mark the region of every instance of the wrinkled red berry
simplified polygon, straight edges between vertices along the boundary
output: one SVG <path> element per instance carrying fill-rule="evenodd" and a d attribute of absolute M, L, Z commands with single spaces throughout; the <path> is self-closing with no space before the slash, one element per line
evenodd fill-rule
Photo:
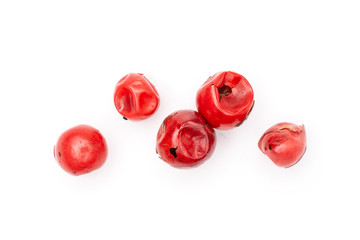
<path fill-rule="evenodd" d="M 180 168 L 193 167 L 202 163 L 212 155 L 216 144 L 216 135 L 214 129 L 206 123 L 205 119 L 197 112 L 192 110 L 182 110 L 173 113 L 166 118 L 161 125 L 157 135 L 156 150 L 162 160 L 163 160 L 174 167 Z"/>
<path fill-rule="evenodd" d="M 306 135 L 304 125 L 298 126 L 294 124 L 286 122 L 284 122 L 275 125 L 268 129 L 263 135 L 258 142 L 258 146 L 262 152 L 268 156 L 277 166 L 286 168 L 291 166 L 297 163 L 301 159 L 304 154 L 306 150 Z"/>
<path fill-rule="evenodd" d="M 106 142 L 104 138 L 98 130 L 90 126 L 86 125 L 79 125 L 62 133 L 54 147 L 54 156 L 57 161 L 62 168 L 67 172 L 73 175 L 80 175 L 88 173 L 97 169 L 101 167 L 105 163 L 107 156 L 108 151 Z"/>
<path fill-rule="evenodd" d="M 157 91 L 153 85 L 143 74 L 135 73 L 130 73 L 125 76 L 119 80 L 116 86 L 114 96 L 114 103 L 117 110 L 124 118 L 125 120 L 129 119 L 130 120 L 137 121 L 145 119 L 149 117 L 157 110 L 159 103 L 159 95 Z"/>
<path fill-rule="evenodd" d="M 196 101 L 198 111 L 202 114 L 208 123 L 215 128 L 225 130 L 240 126 L 250 113 L 254 104 L 254 95 L 253 90 L 249 82 L 241 75 L 234 72 L 228 71 L 226 72 L 219 72 L 209 78 L 201 87 L 197 92 Z"/>

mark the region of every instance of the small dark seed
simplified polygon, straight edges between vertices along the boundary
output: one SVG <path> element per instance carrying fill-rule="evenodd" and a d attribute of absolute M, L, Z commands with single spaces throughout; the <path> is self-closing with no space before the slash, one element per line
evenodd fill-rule
<path fill-rule="evenodd" d="M 125 117 L 123 117 L 124 120 L 129 120 Z"/>
<path fill-rule="evenodd" d="M 58 153 L 59 157 L 61 157 L 61 153 L 59 151 Z"/>
<path fill-rule="evenodd" d="M 243 121 L 241 122 L 239 122 L 239 123 L 234 126 L 236 127 L 240 127 L 238 126 L 242 125 Z"/>
<path fill-rule="evenodd" d="M 223 96 L 227 96 L 232 93 L 232 91 L 231 87 L 230 87 L 226 85 L 221 86 L 223 87 L 218 87 L 218 89 L 220 97 Z"/>
<path fill-rule="evenodd" d="M 169 151 L 171 155 L 173 155 L 174 158 L 177 158 L 177 154 L 176 153 L 177 147 L 175 148 L 170 148 Z"/>
<path fill-rule="evenodd" d="M 269 146 L 269 150 L 272 150 L 272 148 L 270 144 Z"/>

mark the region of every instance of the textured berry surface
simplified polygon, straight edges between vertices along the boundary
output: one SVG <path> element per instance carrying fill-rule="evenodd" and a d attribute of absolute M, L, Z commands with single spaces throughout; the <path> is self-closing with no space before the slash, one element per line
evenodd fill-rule
<path fill-rule="evenodd" d="M 73 175 L 80 175 L 88 173 L 93 171 L 101 167 L 105 163 L 107 156 L 108 151 L 106 142 L 104 138 L 98 130 L 90 126 L 86 125 L 79 125 L 62 133 L 57 142 L 54 148 L 54 156 L 57 161 L 62 168 L 67 172 Z"/>
<path fill-rule="evenodd" d="M 286 168 L 291 166 L 297 163 L 301 159 L 304 154 L 306 150 L 306 135 L 304 125 L 299 126 L 288 122 L 282 122 L 284 123 L 279 123 L 273 126 L 266 131 L 260 139 L 258 143 L 258 146 L 262 152 L 268 156 L 277 166 Z"/>
<path fill-rule="evenodd" d="M 142 74 L 136 73 L 129 73 L 121 79 L 117 83 L 114 94 L 114 103 L 117 110 L 126 120 L 129 119 L 129 120 L 138 121 L 143 120 L 149 117 L 158 109 L 159 103 L 159 95 L 153 84 Z"/>
<path fill-rule="evenodd" d="M 253 90 L 249 82 L 241 75 L 234 72 L 228 71 L 226 72 L 219 72 L 209 78 L 201 87 L 197 92 L 196 101 L 198 111 L 202 114 L 208 123 L 215 128 L 223 130 L 231 129 L 240 126 L 247 117 L 252 109 L 254 104 L 254 95 Z"/>
<path fill-rule="evenodd" d="M 163 160 L 174 167 L 180 168 L 193 167 L 199 165 L 211 156 L 214 150 L 216 143 L 216 135 L 214 130 L 204 119 L 198 112 L 191 110 L 182 110 L 173 113 L 166 118 L 161 125 L 157 135 L 156 150 L 162 160 Z"/>

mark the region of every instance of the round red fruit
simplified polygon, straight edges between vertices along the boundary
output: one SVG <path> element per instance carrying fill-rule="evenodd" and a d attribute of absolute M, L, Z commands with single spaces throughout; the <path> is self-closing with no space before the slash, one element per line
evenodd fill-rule
<path fill-rule="evenodd" d="M 228 130 L 240 126 L 250 113 L 254 104 L 254 95 L 252 87 L 245 77 L 237 73 L 229 71 L 217 73 L 209 78 L 201 87 L 197 92 L 196 101 L 198 111 L 202 114 L 208 123 L 215 128 L 222 130 Z"/>
<path fill-rule="evenodd" d="M 54 148 L 54 157 L 62 168 L 67 172 L 73 175 L 82 175 L 93 171 L 101 167 L 106 161 L 108 151 L 106 141 L 100 132 L 96 129 L 87 125 L 79 125 L 68 130 L 61 134 Z"/>
<path fill-rule="evenodd" d="M 161 125 L 157 135 L 156 150 L 162 160 L 163 160 L 172 166 L 178 168 L 185 168 L 197 166 L 202 163 L 212 155 L 216 144 L 216 135 L 214 130 L 197 111 L 190 110 L 182 110 L 173 113 L 166 118 Z"/>
<path fill-rule="evenodd" d="M 149 117 L 157 110 L 159 103 L 159 95 L 157 91 L 153 85 L 143 74 L 137 73 L 130 73 L 125 76 L 119 80 L 116 86 L 114 96 L 114 103 L 117 110 L 124 118 L 126 120 L 140 121 Z"/>
<path fill-rule="evenodd" d="M 270 128 L 263 134 L 258 143 L 258 146 L 262 152 L 268 156 L 277 166 L 286 168 L 291 166 L 297 163 L 301 159 L 304 154 L 306 150 L 306 135 L 304 125 L 299 126 L 288 122 L 283 122 L 275 125 Z"/>

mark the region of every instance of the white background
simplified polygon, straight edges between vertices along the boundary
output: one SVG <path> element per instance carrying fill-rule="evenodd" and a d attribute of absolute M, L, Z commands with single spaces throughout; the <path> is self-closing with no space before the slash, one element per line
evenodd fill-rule
<path fill-rule="evenodd" d="M 0 2 L 0 162 L 0 239 L 277 239 L 360 239 L 360 210 L 359 103 L 360 57 L 359 10 L 358 1 L 321 1 L 317 0 L 289 1 L 149 1 L 5 1 Z M 253 86 L 256 104 L 247 121 L 239 128 L 228 131 L 217 131 L 217 146 L 212 158 L 197 168 L 186 170 L 175 169 L 160 160 L 155 153 L 156 133 L 163 119 L 172 112 L 181 109 L 195 109 L 195 98 L 197 90 L 210 75 L 223 70 L 235 71 L 245 76 Z M 89 124 L 99 129 L 107 140 L 109 151 L 107 162 L 101 169 L 87 175 L 75 177 L 64 172 L 53 159 L 53 147 L 62 131 L 79 124 Z M 116 82 L 130 71 L 144 73 L 158 89 L 161 99 L 160 109 L 150 119 L 136 123 L 123 120 L 113 105 L 113 93 Z M 257 142 L 264 131 L 272 125 L 283 120 L 305 125 L 308 139 L 308 149 L 302 160 L 296 165 L 288 169 L 277 168 L 257 147 Z"/>

